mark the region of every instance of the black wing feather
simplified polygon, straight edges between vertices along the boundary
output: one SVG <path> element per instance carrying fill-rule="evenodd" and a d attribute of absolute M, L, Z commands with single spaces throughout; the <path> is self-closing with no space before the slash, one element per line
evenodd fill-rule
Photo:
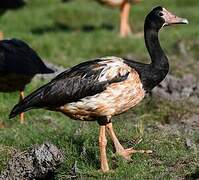
<path fill-rule="evenodd" d="M 56 77 L 50 82 L 37 90 L 28 96 L 18 104 L 14 107 L 10 115 L 10 119 L 11 118 L 22 112 L 26 111 L 33 108 L 46 108 L 50 109 L 58 107 L 66 104 L 67 103 L 75 102 L 85 97 L 94 95 L 103 91 L 104 91 L 109 84 L 119 82 L 125 80 L 128 76 L 129 73 L 123 76 L 118 75 L 112 79 L 100 82 L 99 83 L 98 78 L 103 68 L 94 69 L 94 68 L 99 60 L 96 60 L 82 63 L 72 68 L 67 70 Z"/>

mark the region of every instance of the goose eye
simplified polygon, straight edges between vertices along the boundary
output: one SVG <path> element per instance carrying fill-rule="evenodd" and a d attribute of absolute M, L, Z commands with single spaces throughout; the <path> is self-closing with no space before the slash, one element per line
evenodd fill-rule
<path fill-rule="evenodd" d="M 159 16 L 163 16 L 163 13 L 161 12 L 158 13 Z"/>

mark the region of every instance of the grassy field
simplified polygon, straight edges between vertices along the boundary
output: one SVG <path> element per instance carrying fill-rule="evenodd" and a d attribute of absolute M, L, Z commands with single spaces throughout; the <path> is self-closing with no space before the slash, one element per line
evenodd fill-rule
<path fill-rule="evenodd" d="M 125 162 L 121 158 L 114 154 L 114 150 L 109 140 L 108 146 L 108 157 L 111 168 L 114 172 L 106 174 L 102 174 L 97 171 L 99 167 L 98 130 L 99 126 L 95 122 L 91 123 L 74 121 L 58 113 L 41 110 L 32 110 L 26 114 L 26 125 L 20 125 L 17 118 L 9 121 L 8 114 L 14 105 L 18 100 L 18 92 L 10 94 L 0 93 L 0 122 L 5 124 L 5 128 L 0 129 L 0 171 L 4 169 L 7 161 L 14 150 L 20 151 L 28 149 L 31 145 L 48 141 L 53 143 L 63 150 L 65 157 L 64 162 L 56 172 L 56 179 L 65 179 L 70 178 L 70 169 L 76 160 L 79 171 L 78 178 L 85 179 L 182 179 L 199 170 L 198 144 L 199 142 L 198 125 L 189 121 L 191 116 L 199 114 L 199 108 L 196 106 L 185 101 L 181 102 L 169 102 L 156 98 L 147 98 L 138 106 L 131 110 L 127 113 L 114 118 L 113 123 L 118 136 L 122 143 L 126 147 L 134 147 L 137 149 L 150 149 L 155 152 L 151 155 L 141 155 L 137 154 L 132 157 L 132 162 Z M 168 27 L 161 31 L 160 36 L 161 43 L 169 57 L 171 66 L 170 73 L 177 76 L 181 76 L 187 73 L 192 73 L 199 78 L 199 52 L 198 0 L 154 0 L 146 1 L 132 8 L 131 23 L 133 25 L 134 33 L 131 37 L 123 39 L 118 36 L 118 10 L 103 7 L 91 0 L 75 0 L 69 3 L 63 4 L 58 0 L 31 0 L 26 7 L 18 11 L 8 12 L 0 19 L 1 30 L 4 31 L 6 38 L 17 38 L 22 39 L 29 43 L 42 57 L 52 63 L 66 67 L 66 68 L 82 61 L 108 55 L 132 57 L 143 62 L 149 62 L 149 58 L 144 43 L 143 37 L 136 35 L 143 31 L 143 25 L 144 17 L 151 8 L 158 5 L 162 5 L 180 16 L 185 17 L 189 20 L 190 24 L 185 26 Z M 26 90 L 26 94 L 31 92 L 46 82 L 35 78 L 32 83 L 27 86 Z M 185 146 L 186 139 L 190 139 L 192 143 L 192 147 L 188 148 Z"/>

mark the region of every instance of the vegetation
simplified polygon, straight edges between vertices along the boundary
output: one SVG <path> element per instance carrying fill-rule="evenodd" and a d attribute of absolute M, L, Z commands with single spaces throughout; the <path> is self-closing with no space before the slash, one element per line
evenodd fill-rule
<path fill-rule="evenodd" d="M 186 102 L 169 102 L 153 97 L 146 98 L 140 105 L 126 113 L 114 118 L 114 126 L 118 136 L 124 146 L 129 147 L 133 146 L 137 149 L 150 149 L 155 152 L 151 155 L 145 155 L 135 154 L 132 158 L 132 162 L 126 162 L 115 154 L 110 141 L 107 147 L 109 163 L 114 172 L 106 174 L 98 173 L 99 165 L 98 132 L 98 126 L 96 122 L 91 123 L 75 121 L 58 113 L 42 110 L 33 110 L 26 113 L 26 125 L 19 124 L 18 118 L 11 120 L 8 119 L 8 114 L 14 105 L 18 100 L 18 92 L 9 94 L 5 93 L 0 93 L 0 122 L 6 126 L 0 130 L 0 170 L 3 170 L 7 161 L 12 153 L 26 149 L 36 143 L 42 143 L 49 140 L 63 150 L 66 159 L 56 173 L 56 179 L 63 179 L 70 178 L 70 172 L 75 160 L 79 169 L 78 177 L 84 179 L 177 179 L 182 178 L 196 172 L 199 167 L 199 159 L 197 154 L 199 139 L 198 126 L 190 121 L 190 117 L 199 114 L 199 108 Z M 132 8 L 131 23 L 135 32 L 131 37 L 123 39 L 118 36 L 118 10 L 116 10 L 101 6 L 92 0 L 76 0 L 64 4 L 57 0 L 31 0 L 26 7 L 17 11 L 7 12 L 0 20 L 1 28 L 7 38 L 18 38 L 24 40 L 30 44 L 42 57 L 48 61 L 66 68 L 86 60 L 108 55 L 121 56 L 125 56 L 145 62 L 149 62 L 149 57 L 145 47 L 143 38 L 139 35 L 143 30 L 144 17 L 151 8 L 157 5 L 161 5 L 167 8 L 179 16 L 186 17 L 191 23 L 187 26 L 180 26 L 165 28 L 160 34 L 160 40 L 170 59 L 171 69 L 169 72 L 177 76 L 182 76 L 186 73 L 191 73 L 199 77 L 198 69 L 199 65 L 198 58 L 199 29 L 198 22 L 198 0 L 155 0 L 145 1 Z M 26 89 L 26 95 L 46 82 L 36 78 Z M 191 140 L 192 146 L 187 148 L 186 143 L 187 139 Z"/>

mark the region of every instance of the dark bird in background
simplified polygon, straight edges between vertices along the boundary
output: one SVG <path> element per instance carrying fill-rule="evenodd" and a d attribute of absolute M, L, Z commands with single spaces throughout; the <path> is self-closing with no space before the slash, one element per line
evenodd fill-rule
<path fill-rule="evenodd" d="M 0 0 L 0 15 L 2 15 L 8 10 L 14 10 L 18 9 L 22 7 L 26 4 L 26 1 L 24 0 Z M 0 40 L 2 40 L 4 35 L 3 36 L 3 32 L 0 32 Z"/>
<path fill-rule="evenodd" d="M 7 92 L 20 91 L 20 99 L 21 101 L 24 97 L 24 89 L 26 85 L 26 84 L 30 83 L 31 79 L 37 74 L 42 74 L 53 73 L 54 71 L 47 67 L 46 66 L 36 52 L 31 48 L 24 42 L 20 40 L 16 39 L 12 39 L 10 40 L 4 40 L 0 41 L 0 92 Z M 22 124 L 24 121 L 24 115 L 22 112 L 20 115 L 20 120 Z"/>
<path fill-rule="evenodd" d="M 98 2 L 104 5 L 105 5 L 115 8 L 120 8 L 120 36 L 122 37 L 126 37 L 131 34 L 131 28 L 129 24 L 129 15 L 131 7 L 131 5 L 135 4 L 140 2 L 142 0 L 95 0 Z"/>
<path fill-rule="evenodd" d="M 53 111 L 58 111 L 74 119 L 85 121 L 96 121 L 100 124 L 99 143 L 100 150 L 101 170 L 106 173 L 109 169 L 106 153 L 106 146 L 107 142 L 106 135 L 106 129 L 115 146 L 117 153 L 126 159 L 129 160 L 132 154 L 137 152 L 144 153 L 151 153 L 151 150 L 135 150 L 132 148 L 124 149 L 117 138 L 113 130 L 111 119 L 114 116 L 125 112 L 139 103 L 144 97 L 147 92 L 150 91 L 164 79 L 168 72 L 169 68 L 168 60 L 163 50 L 160 45 L 158 37 L 158 32 L 162 27 L 173 24 L 188 24 L 187 20 L 174 15 L 160 6 L 153 9 L 147 16 L 145 20 L 144 31 L 146 46 L 151 58 L 151 64 L 145 64 L 122 58 L 116 57 L 106 57 L 84 62 L 71 68 L 60 74 L 47 84 L 32 93 L 16 105 L 10 113 L 10 118 L 14 117 L 18 114 L 31 109 L 40 108 L 44 108 Z"/>
<path fill-rule="evenodd" d="M 70 0 L 62 0 L 62 2 L 65 2 L 63 3 L 68 2 L 72 0 Z"/>

